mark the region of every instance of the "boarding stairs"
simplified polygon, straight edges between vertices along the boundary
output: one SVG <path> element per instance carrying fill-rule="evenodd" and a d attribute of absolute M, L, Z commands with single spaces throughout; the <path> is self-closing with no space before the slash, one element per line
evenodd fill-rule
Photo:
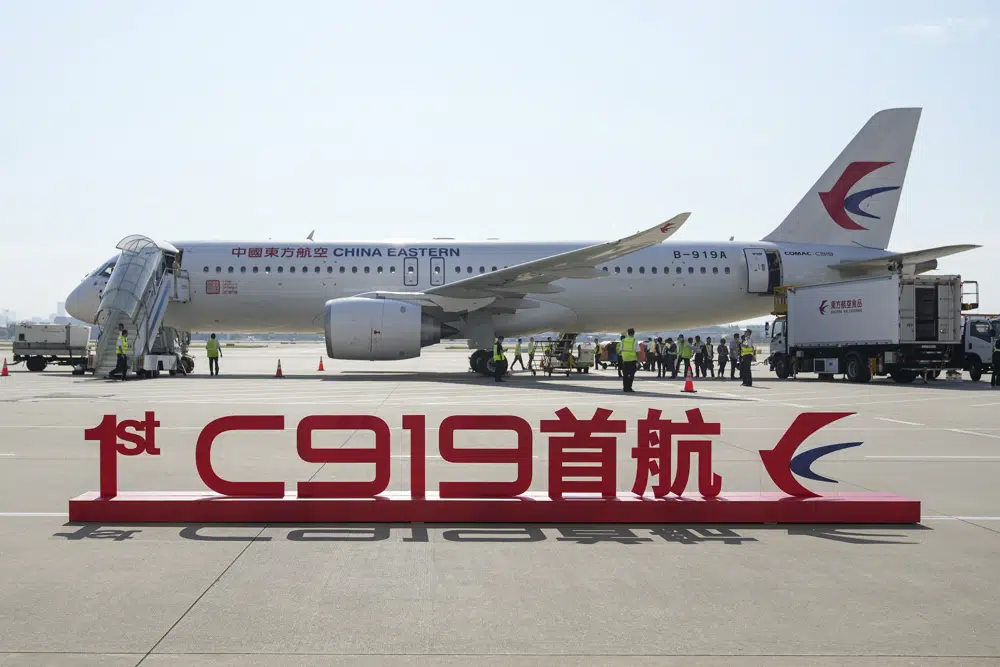
<path fill-rule="evenodd" d="M 95 376 L 108 378 L 117 367 L 117 341 L 121 325 L 128 331 L 128 370 L 141 375 L 157 375 L 159 370 L 184 371 L 176 345 L 179 336 L 173 329 L 161 327 L 170 301 L 186 302 L 190 300 L 190 282 L 186 271 L 180 266 L 181 253 L 170 244 L 154 241 L 144 236 L 135 235 L 124 238 L 117 246 L 121 254 L 104 289 L 96 321 L 101 329 L 92 365 Z"/>

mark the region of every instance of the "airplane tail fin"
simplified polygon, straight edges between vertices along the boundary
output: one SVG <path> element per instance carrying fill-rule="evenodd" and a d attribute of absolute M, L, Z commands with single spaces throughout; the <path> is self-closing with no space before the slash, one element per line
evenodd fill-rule
<path fill-rule="evenodd" d="M 879 111 L 870 119 L 777 228 L 762 240 L 772 242 L 841 245 L 854 245 L 879 249 L 887 249 L 921 113 L 921 108 L 898 108 Z"/>

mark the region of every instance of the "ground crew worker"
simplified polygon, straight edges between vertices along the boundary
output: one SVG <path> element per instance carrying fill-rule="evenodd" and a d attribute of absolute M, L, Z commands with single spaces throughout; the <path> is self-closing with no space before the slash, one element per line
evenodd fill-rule
<path fill-rule="evenodd" d="M 602 348 L 599 339 L 595 337 L 594 341 L 595 349 L 594 366 L 597 371 L 600 367 L 601 358 L 602 352 Z"/>
<path fill-rule="evenodd" d="M 686 339 L 682 333 L 679 337 L 678 350 L 679 359 L 678 362 L 678 371 L 683 365 L 683 376 L 686 378 L 691 369 L 691 361 L 693 354 L 693 342 L 691 338 Z M 676 370 L 675 375 L 676 378 Z"/>
<path fill-rule="evenodd" d="M 210 375 L 218 375 L 219 366 L 218 362 L 221 355 L 221 349 L 215 334 L 212 333 L 209 340 L 206 343 L 206 348 L 209 366 Z"/>
<path fill-rule="evenodd" d="M 625 336 L 622 337 L 621 344 L 620 359 L 621 357 L 620 370 L 623 381 L 623 392 L 634 392 L 632 386 L 636 372 L 637 356 L 637 347 L 636 340 L 634 336 L 634 329 L 630 328 Z"/>
<path fill-rule="evenodd" d="M 740 347 L 741 361 L 741 374 L 743 386 L 752 386 L 752 378 L 751 363 L 755 355 L 755 350 L 752 343 L 749 328 L 744 336 Z"/>
<path fill-rule="evenodd" d="M 663 378 L 663 367 L 664 349 L 663 342 L 661 337 L 657 337 L 654 342 L 653 347 L 653 367 L 657 374 L 657 378 Z"/>
<path fill-rule="evenodd" d="M 726 341 L 725 337 L 722 337 L 717 349 L 718 356 L 719 378 L 721 379 L 725 379 L 725 368 L 729 360 L 730 353 Z"/>
<path fill-rule="evenodd" d="M 730 362 L 730 379 L 735 379 L 737 370 L 740 365 L 740 338 L 738 334 L 733 334 L 733 343 L 729 346 Z M 742 377 L 742 370 L 741 372 L 741 379 Z"/>
<path fill-rule="evenodd" d="M 678 352 L 677 347 L 672 338 L 668 337 L 665 344 L 665 352 L 666 356 L 664 360 L 665 364 L 664 377 L 666 377 L 666 372 L 668 368 L 672 378 L 677 378 L 677 356 Z"/>
<path fill-rule="evenodd" d="M 128 364 L 128 360 L 127 356 L 128 348 L 128 333 L 122 325 L 116 344 L 117 366 L 116 371 L 120 372 L 122 381 L 127 380 Z"/>
<path fill-rule="evenodd" d="M 522 369 L 526 369 L 525 368 L 521 354 L 522 339 L 518 338 L 516 342 L 515 347 L 515 357 L 514 361 L 509 365 L 512 371 L 514 364 L 521 364 Z"/>
<path fill-rule="evenodd" d="M 710 373 L 712 378 L 715 379 L 714 358 L 714 352 L 715 352 L 711 337 L 707 337 L 705 343 L 704 364 L 705 372 Z M 703 373 L 703 376 L 707 378 L 707 374 Z"/>
<path fill-rule="evenodd" d="M 1000 386 L 1000 335 L 994 341 L 992 357 L 992 364 L 991 387 L 996 387 Z"/>
<path fill-rule="evenodd" d="M 494 378 L 496 382 L 502 382 L 505 369 L 505 361 L 504 350 L 502 346 L 502 336 L 498 336 L 493 348 L 494 372 Z"/>
<path fill-rule="evenodd" d="M 616 365 L 618 377 L 623 377 L 623 369 L 622 344 L 627 334 L 621 334 L 619 341 L 616 342 L 616 357 L 617 361 Z"/>
<path fill-rule="evenodd" d="M 533 361 L 535 353 L 536 344 L 532 335 L 529 339 L 528 350 L 529 361 L 528 364 L 528 370 L 533 370 Z"/>
<path fill-rule="evenodd" d="M 704 377 L 704 345 L 700 339 L 700 335 L 696 335 L 694 339 L 694 351 L 693 355 L 695 368 L 694 373 L 695 377 Z"/>

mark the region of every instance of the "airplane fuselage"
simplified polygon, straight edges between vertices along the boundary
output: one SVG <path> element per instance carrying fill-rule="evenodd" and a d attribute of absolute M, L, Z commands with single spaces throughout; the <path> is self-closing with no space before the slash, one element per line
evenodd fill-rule
<path fill-rule="evenodd" d="M 175 243 L 182 252 L 182 265 L 190 277 L 191 301 L 170 304 L 163 324 L 186 332 L 322 333 L 323 305 L 329 300 L 374 291 L 415 292 L 464 278 L 593 244 L 589 243 L 515 243 L 436 240 L 408 243 Z M 564 279 L 554 282 L 552 293 L 528 295 L 533 306 L 493 317 L 497 333 L 506 336 L 526 335 L 547 330 L 601 331 L 681 329 L 764 316 L 772 310 L 774 286 L 830 282 L 844 279 L 828 266 L 839 262 L 883 256 L 886 251 L 846 247 L 730 242 L 666 242 L 597 266 L 608 275 L 594 279 Z"/>

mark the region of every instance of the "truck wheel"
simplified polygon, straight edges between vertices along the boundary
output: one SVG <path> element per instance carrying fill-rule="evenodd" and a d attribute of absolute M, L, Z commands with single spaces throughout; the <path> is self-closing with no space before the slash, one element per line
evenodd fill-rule
<path fill-rule="evenodd" d="M 48 363 L 41 357 L 38 356 L 28 357 L 25 363 L 27 370 L 31 372 L 39 372 L 44 371 Z"/>
<path fill-rule="evenodd" d="M 916 372 L 905 370 L 898 370 L 890 373 L 890 376 L 894 382 L 903 384 L 908 383 L 912 383 L 916 377 Z"/>
<path fill-rule="evenodd" d="M 774 356 L 773 363 L 774 370 L 779 379 L 787 379 L 790 375 L 790 363 L 787 357 L 782 354 Z"/>
<path fill-rule="evenodd" d="M 871 376 L 870 369 L 865 359 L 856 351 L 852 351 L 847 354 L 845 358 L 845 374 L 849 382 L 858 383 L 864 383 L 871 380 Z"/>
<path fill-rule="evenodd" d="M 977 382 L 981 379 L 982 375 L 982 365 L 978 358 L 971 360 L 968 371 L 972 382 Z"/>

